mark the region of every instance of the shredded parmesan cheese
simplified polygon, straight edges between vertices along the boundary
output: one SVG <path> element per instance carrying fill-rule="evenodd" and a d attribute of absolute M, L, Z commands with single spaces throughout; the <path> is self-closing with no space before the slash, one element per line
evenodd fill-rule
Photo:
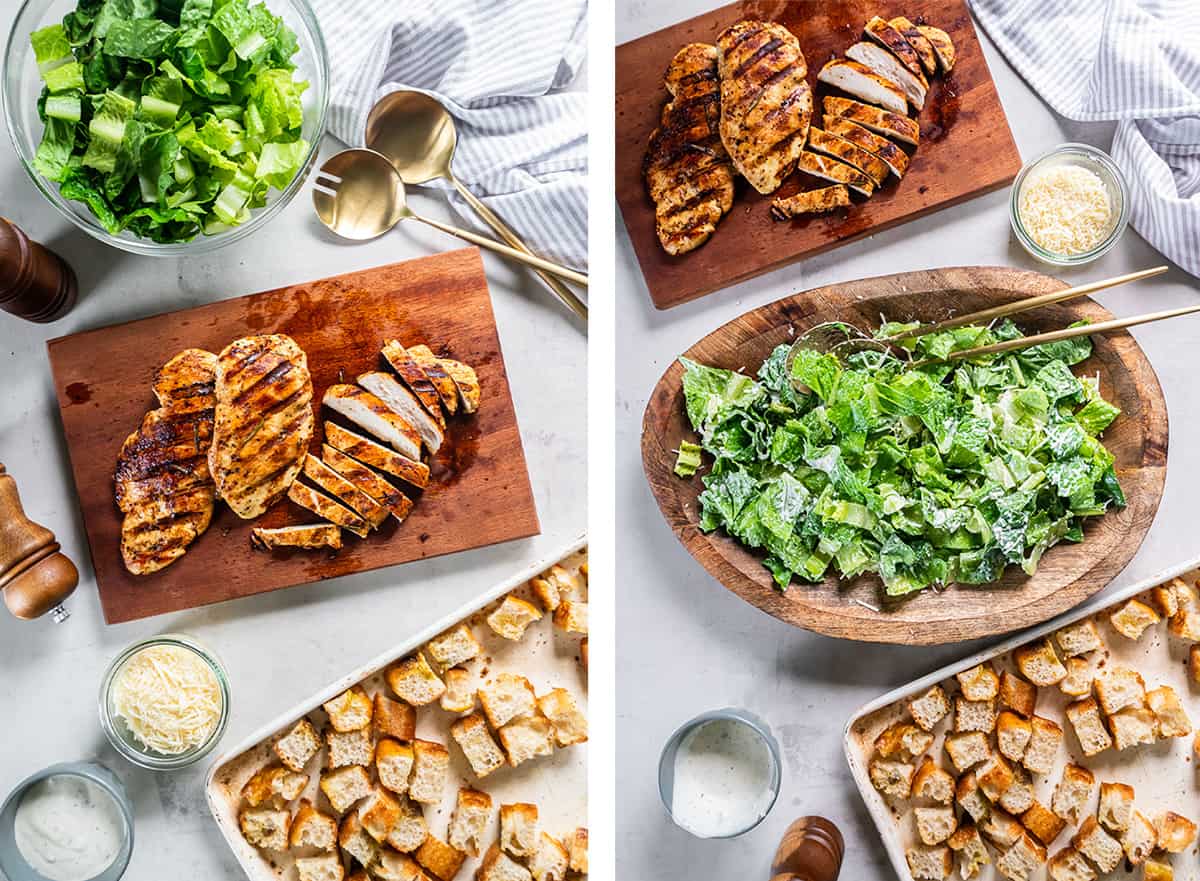
<path fill-rule="evenodd" d="M 1096 173 L 1079 165 L 1061 164 L 1032 172 L 1021 190 L 1018 209 L 1022 224 L 1034 242 L 1047 251 L 1057 255 L 1074 256 L 1088 252 L 1101 243 L 1112 229 L 1113 213 L 1106 185 Z"/>
<path fill-rule="evenodd" d="M 222 695 L 214 671 L 196 654 L 180 646 L 159 645 L 146 648 L 133 655 L 120 670 L 111 690 L 116 714 L 122 718 L 135 738 L 146 748 L 165 755 L 178 755 L 202 744 L 218 726 L 222 708 Z"/>

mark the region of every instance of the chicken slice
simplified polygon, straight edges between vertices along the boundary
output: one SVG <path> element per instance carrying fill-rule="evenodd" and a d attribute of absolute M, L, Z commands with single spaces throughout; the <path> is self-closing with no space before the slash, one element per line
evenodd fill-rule
<path fill-rule="evenodd" d="M 419 489 L 427 485 L 430 474 L 428 466 L 421 462 L 411 459 L 380 445 L 369 439 L 356 434 L 332 422 L 326 422 L 324 426 L 325 440 L 329 446 L 367 465 L 394 476 Z"/>
<path fill-rule="evenodd" d="M 870 131 L 847 118 L 827 114 L 822 118 L 825 130 L 877 155 L 898 178 L 903 178 L 909 163 L 909 156 L 894 143 Z"/>
<path fill-rule="evenodd" d="M 903 115 L 907 112 L 908 100 L 902 89 L 896 84 L 880 76 L 868 67 L 854 60 L 837 58 L 827 63 L 818 74 L 819 81 L 838 88 L 867 102 L 878 105 L 896 114 Z"/>
<path fill-rule="evenodd" d="M 893 55 L 875 43 L 859 42 L 850 47 L 845 53 L 847 57 L 864 65 L 880 76 L 898 85 L 904 93 L 907 99 L 918 111 L 923 109 L 928 89 L 928 82 L 922 74 L 913 74 Z"/>
<path fill-rule="evenodd" d="M 432 453 L 436 453 L 444 441 L 443 431 L 420 404 L 415 396 L 390 374 L 379 372 L 364 373 L 357 377 L 358 384 L 381 400 L 395 413 L 415 428 L 419 433 L 424 444 Z"/>
<path fill-rule="evenodd" d="M 915 77 L 923 80 L 923 75 L 919 56 L 903 34 L 879 16 L 873 16 L 864 27 L 864 33 L 890 53 Z"/>
<path fill-rule="evenodd" d="M 387 509 L 365 493 L 327 464 L 310 453 L 305 459 L 303 472 L 313 483 L 364 519 L 372 529 L 377 529 L 387 517 L 389 513 Z"/>
<path fill-rule="evenodd" d="M 367 522 L 351 510 L 308 486 L 297 481 L 289 487 L 287 498 L 294 503 L 343 528 L 362 538 L 366 537 L 369 531 Z"/>
<path fill-rule="evenodd" d="M 956 57 L 955 49 L 950 37 L 946 32 L 936 27 L 925 25 L 919 25 L 917 30 L 929 40 L 935 52 L 940 70 L 944 74 L 950 73 L 955 65 Z"/>
<path fill-rule="evenodd" d="M 467 364 L 451 359 L 439 359 L 441 364 L 452 378 L 458 390 L 462 407 L 464 413 L 469 414 L 475 413 L 480 405 L 481 399 L 481 387 L 475 370 Z"/>
<path fill-rule="evenodd" d="M 882 185 L 889 172 L 889 167 L 881 158 L 841 137 L 819 129 L 810 128 L 809 139 L 809 146 L 811 150 L 831 156 L 855 167 L 868 175 L 876 186 Z"/>
<path fill-rule="evenodd" d="M 936 54 L 932 44 L 911 20 L 903 16 L 898 16 L 893 18 L 887 23 L 900 33 L 915 51 L 926 74 L 931 76 L 937 72 L 938 66 Z"/>
<path fill-rule="evenodd" d="M 878 134 L 890 137 L 916 147 L 919 141 L 919 126 L 915 120 L 903 114 L 891 113 L 863 103 L 837 96 L 825 96 L 823 105 L 826 114 L 842 117 L 850 120 Z"/>
<path fill-rule="evenodd" d="M 839 184 L 831 186 L 802 192 L 786 198 L 777 198 L 772 202 L 771 211 L 773 217 L 778 220 L 785 220 L 808 214 L 824 213 L 839 207 L 845 207 L 851 205 L 848 189 L 844 185 Z"/>
<path fill-rule="evenodd" d="M 369 496 L 400 522 L 404 520 L 412 510 L 413 502 L 403 493 L 362 463 L 327 444 L 323 448 L 322 457 L 327 465 L 348 481 L 352 483 L 363 493 Z"/>
<path fill-rule="evenodd" d="M 436 389 L 441 403 L 446 412 L 452 415 L 456 413 L 458 408 L 458 398 L 456 388 L 452 379 L 442 366 L 437 357 L 428 346 L 423 344 L 407 348 L 409 354 L 422 368 Z"/>
<path fill-rule="evenodd" d="M 868 197 L 874 192 L 874 185 L 867 175 L 853 167 L 826 156 L 803 150 L 797 162 L 797 169 L 816 177 L 843 184 Z"/>
<path fill-rule="evenodd" d="M 292 548 L 308 549 L 329 548 L 336 550 L 342 547 L 341 528 L 333 524 L 309 524 L 272 528 L 257 527 L 251 530 L 251 546 L 261 549 Z"/>
<path fill-rule="evenodd" d="M 413 358 L 399 341 L 394 339 L 386 341 L 382 351 L 383 356 L 404 382 L 409 387 L 440 429 L 445 429 L 445 421 L 441 409 L 439 395 L 436 387 L 419 363 Z"/>
<path fill-rule="evenodd" d="M 336 384 L 327 390 L 323 398 L 324 404 L 352 421 L 361 428 L 392 445 L 397 451 L 411 459 L 419 460 L 421 449 L 421 437 L 415 428 L 396 414 L 383 402 L 366 390 L 347 384 Z"/>

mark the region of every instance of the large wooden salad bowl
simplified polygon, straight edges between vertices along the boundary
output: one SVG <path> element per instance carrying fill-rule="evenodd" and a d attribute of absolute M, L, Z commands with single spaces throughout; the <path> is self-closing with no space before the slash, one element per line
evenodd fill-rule
<path fill-rule="evenodd" d="M 645 473 L 667 522 L 688 551 L 726 588 L 774 617 L 797 626 L 839 638 L 907 644 L 940 644 L 998 634 L 1040 623 L 1080 603 L 1103 588 L 1133 557 L 1150 527 L 1162 497 L 1167 464 L 1168 422 L 1163 393 L 1146 355 L 1127 332 L 1096 337 L 1093 356 L 1076 368 L 1077 374 L 1099 374 L 1103 396 L 1123 410 L 1102 438 L 1112 454 L 1128 506 L 1085 521 L 1083 543 L 1062 543 L 1047 551 L 1033 577 L 1012 565 L 1000 581 L 983 586 L 951 586 L 941 591 L 928 590 L 901 602 L 882 604 L 879 580 L 870 574 L 845 582 L 832 575 L 812 586 L 795 580 L 786 592 L 778 591 L 759 553 L 744 547 L 721 531 L 705 534 L 698 529 L 700 475 L 684 480 L 672 473 L 680 439 L 696 439 L 683 409 L 682 365 L 675 361 L 655 386 L 643 417 L 642 451 Z M 787 297 L 748 313 L 717 329 L 682 354 L 701 363 L 753 373 L 773 348 L 819 322 L 838 320 L 876 328 L 881 313 L 891 320 L 935 320 L 1066 287 L 1062 282 L 1040 273 L 997 267 L 961 267 L 905 273 L 835 284 Z M 1104 320 L 1113 316 L 1096 302 L 1086 298 L 1015 316 L 1017 324 L 1028 334 L 1064 327 L 1077 319 Z"/>

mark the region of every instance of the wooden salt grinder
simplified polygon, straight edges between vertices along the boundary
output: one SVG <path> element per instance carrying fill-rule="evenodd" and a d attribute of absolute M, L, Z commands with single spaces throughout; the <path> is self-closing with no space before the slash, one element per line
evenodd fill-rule
<path fill-rule="evenodd" d="M 17 226 L 0 216 L 0 309 L 30 321 L 41 323 L 51 322 L 65 315 L 75 304 L 77 297 L 77 279 L 71 267 L 58 255 L 28 238 Z"/>
<path fill-rule="evenodd" d="M 55 623 L 60 623 L 70 615 L 61 604 L 74 590 L 78 582 L 78 571 L 72 562 L 60 552 L 60 546 L 51 531 L 32 521 L 25 515 L 14 480 L 0 462 L 0 588 L 5 604 L 15 617 L 28 620 L 52 611 Z"/>
<path fill-rule="evenodd" d="M 837 826 L 825 818 L 816 816 L 806 816 L 798 819 L 791 824 L 783 836 L 772 863 L 772 881 L 834 881 L 839 877 L 844 851 L 844 840 Z"/>

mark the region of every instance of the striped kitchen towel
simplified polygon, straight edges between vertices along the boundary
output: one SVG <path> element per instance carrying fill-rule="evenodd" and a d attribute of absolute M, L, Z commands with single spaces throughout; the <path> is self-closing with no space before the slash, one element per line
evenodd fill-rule
<path fill-rule="evenodd" d="M 1192 275 L 1200 276 L 1200 0 L 969 0 L 974 14 L 1009 62 L 1058 114 L 1077 121 L 1118 120 L 1110 153 L 1131 182 L 1131 224 L 1149 242 Z"/>
<path fill-rule="evenodd" d="M 455 117 L 459 140 L 453 168 L 461 181 L 507 222 L 535 253 L 582 269 L 587 266 L 587 94 L 562 90 L 575 78 L 585 58 L 587 0 L 313 0 L 329 52 L 332 83 L 329 129 L 348 145 L 362 146 L 368 111 L 383 94 L 402 89 L 417 89 L 438 98 Z M 428 184 L 445 191 L 459 214 L 481 232 L 496 237 L 445 181 Z"/>

